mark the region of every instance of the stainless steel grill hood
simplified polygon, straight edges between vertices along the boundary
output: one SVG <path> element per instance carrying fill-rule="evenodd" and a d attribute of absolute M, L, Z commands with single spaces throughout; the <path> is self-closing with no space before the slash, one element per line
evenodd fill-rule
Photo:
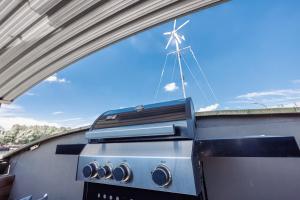
<path fill-rule="evenodd" d="M 86 134 L 86 138 L 90 140 L 113 139 L 141 137 L 168 136 L 174 138 L 186 138 L 193 139 L 195 131 L 195 119 L 193 106 L 191 98 L 154 104 L 138 106 L 124 109 L 113 110 L 103 113 L 93 124 L 90 130 Z"/>

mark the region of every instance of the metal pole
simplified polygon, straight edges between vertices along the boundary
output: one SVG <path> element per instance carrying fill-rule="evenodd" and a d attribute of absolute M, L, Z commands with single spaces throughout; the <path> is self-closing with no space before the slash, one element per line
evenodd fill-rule
<path fill-rule="evenodd" d="M 184 80 L 183 72 L 181 62 L 180 51 L 179 46 L 177 40 L 176 43 L 177 56 L 180 70 L 181 81 L 182 87 L 183 97 L 186 98 L 186 94 Z"/>

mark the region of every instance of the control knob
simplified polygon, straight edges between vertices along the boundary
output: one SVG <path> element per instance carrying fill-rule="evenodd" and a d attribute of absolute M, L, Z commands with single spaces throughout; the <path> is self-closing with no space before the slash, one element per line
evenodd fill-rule
<path fill-rule="evenodd" d="M 82 171 L 84 177 L 87 178 L 93 178 L 97 176 L 97 174 L 98 164 L 95 162 L 91 162 L 93 163 L 90 163 L 85 166 L 84 167 Z"/>
<path fill-rule="evenodd" d="M 157 167 L 156 168 L 152 173 L 152 179 L 154 182 L 156 184 L 161 187 L 163 187 L 167 186 L 171 183 L 171 179 L 172 180 L 170 171 L 166 166 L 162 165 L 161 165 Z"/>
<path fill-rule="evenodd" d="M 128 182 L 130 180 L 131 176 L 131 171 L 129 167 L 125 164 L 122 164 L 120 165 L 113 170 L 113 176 L 116 181 Z"/>
<path fill-rule="evenodd" d="M 107 178 L 105 179 L 111 178 L 112 174 L 112 170 L 110 166 L 106 165 L 98 169 L 98 177 L 101 178 Z"/>

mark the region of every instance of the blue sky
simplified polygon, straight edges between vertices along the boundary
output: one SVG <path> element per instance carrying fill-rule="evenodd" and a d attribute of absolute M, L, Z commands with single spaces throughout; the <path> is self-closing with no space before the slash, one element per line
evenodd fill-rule
<path fill-rule="evenodd" d="M 186 41 L 181 47 L 191 45 L 201 66 L 205 73 L 216 95 L 217 101 L 213 98 L 190 54 L 185 54 L 186 60 L 205 93 L 207 98 L 201 93 L 187 68 L 183 67 L 187 85 L 187 94 L 193 98 L 196 110 L 261 108 L 266 107 L 282 107 L 300 105 L 300 58 L 299 53 L 300 45 L 300 1 L 292 0 L 281 1 L 277 0 L 255 0 L 251 1 L 241 0 L 234 0 L 178 19 L 178 24 L 191 20 L 180 32 L 186 36 Z M 42 82 L 20 97 L 11 105 L 3 107 L 0 112 L 0 126 L 8 128 L 14 123 L 63 125 L 73 127 L 89 124 L 100 114 L 106 110 L 118 108 L 181 98 L 182 94 L 180 88 L 179 71 L 177 65 L 173 78 L 172 76 L 173 66 L 175 57 L 169 57 L 166 67 L 166 71 L 156 100 L 154 97 L 166 55 L 170 51 L 174 49 L 174 45 L 165 51 L 165 47 L 168 38 L 161 33 L 172 30 L 173 22 L 169 22 L 133 36 L 99 51 L 71 65 L 54 75 L 46 81 Z M 165 91 L 164 86 L 169 83 L 174 83 L 178 88 L 171 92 Z"/>

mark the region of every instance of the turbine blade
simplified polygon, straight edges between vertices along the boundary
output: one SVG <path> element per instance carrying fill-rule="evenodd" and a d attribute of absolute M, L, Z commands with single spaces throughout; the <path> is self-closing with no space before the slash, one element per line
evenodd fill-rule
<path fill-rule="evenodd" d="M 171 42 L 173 38 L 173 34 L 172 34 L 165 48 L 166 49 L 167 49 Z"/>
<path fill-rule="evenodd" d="M 190 20 L 188 20 L 185 22 L 180 26 L 175 30 L 177 31 L 183 27 L 188 23 L 189 23 Z"/>
<path fill-rule="evenodd" d="M 162 33 L 165 35 L 169 35 L 173 32 L 164 32 L 166 33 Z"/>
<path fill-rule="evenodd" d="M 173 30 L 175 30 L 176 26 L 176 20 L 175 18 L 173 26 Z"/>
<path fill-rule="evenodd" d="M 177 33 L 176 33 L 180 39 L 183 39 L 181 40 L 185 41 L 185 36 L 181 34 Z"/>
<path fill-rule="evenodd" d="M 181 44 L 181 41 L 177 33 L 175 31 L 174 35 L 179 44 Z"/>

